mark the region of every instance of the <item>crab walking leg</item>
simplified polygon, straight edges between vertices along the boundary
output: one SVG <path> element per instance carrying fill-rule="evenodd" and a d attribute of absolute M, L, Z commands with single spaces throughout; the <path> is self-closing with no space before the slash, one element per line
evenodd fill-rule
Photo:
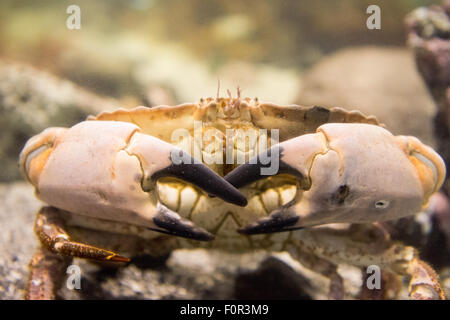
<path fill-rule="evenodd" d="M 340 300 L 344 298 L 345 291 L 344 288 L 344 280 L 337 271 L 338 265 L 318 256 L 302 250 L 298 250 L 295 246 L 289 246 L 291 256 L 297 260 L 303 265 L 309 269 L 319 273 L 330 279 L 328 298 L 335 300 Z M 394 298 L 399 290 L 397 275 L 383 271 L 381 281 L 382 285 L 380 290 L 370 290 L 365 286 L 362 287 L 360 298 L 366 300 L 377 300 L 387 298 L 387 294 L 392 288 L 395 291 Z M 383 228 L 377 224 L 372 224 L 368 230 L 363 230 L 363 234 L 371 233 L 388 241 L 389 236 Z M 362 274 L 366 275 L 365 268 Z M 385 281 L 392 281 L 388 283 Z"/>
<path fill-rule="evenodd" d="M 444 300 L 446 299 L 444 292 L 439 283 L 438 276 L 431 266 L 416 257 L 408 265 L 406 273 L 412 277 L 409 284 L 409 294 L 412 299 L 417 300 L 439 299 Z"/>
<path fill-rule="evenodd" d="M 72 241 L 69 235 L 64 230 L 64 224 L 56 208 L 50 207 L 44 207 L 38 212 L 35 224 L 35 231 L 42 245 L 48 250 L 54 253 L 65 256 L 71 256 L 89 259 L 92 260 L 118 262 L 129 262 L 130 258 L 123 257 L 118 254 L 108 250 Z"/>
<path fill-rule="evenodd" d="M 375 288 L 369 289 L 366 284 L 370 279 L 372 275 L 366 272 L 366 269 L 362 268 L 362 272 L 363 276 L 362 282 L 363 284 L 359 293 L 358 298 L 360 300 L 379 300 L 396 299 L 401 289 L 401 280 L 399 275 L 389 272 L 382 272 L 380 282 L 380 289 Z"/>
<path fill-rule="evenodd" d="M 42 247 L 38 247 L 29 264 L 29 275 L 25 290 L 25 300 L 54 300 L 57 291 L 62 280 L 66 273 L 67 268 L 71 262 L 73 258 L 56 254 L 55 254 Z"/>
<path fill-rule="evenodd" d="M 343 279 L 338 273 L 336 269 L 335 269 L 333 273 L 330 276 L 330 281 L 329 296 L 328 294 L 329 299 L 336 300 L 342 300 L 344 297 L 344 288 Z"/>
<path fill-rule="evenodd" d="M 445 295 L 439 282 L 436 272 L 427 264 L 420 259 L 417 251 L 412 247 L 393 241 L 380 238 L 376 239 L 370 238 L 367 234 L 357 233 L 350 229 L 338 230 L 324 227 L 299 230 L 293 233 L 289 244 L 287 244 L 287 251 L 295 254 L 300 251 L 304 251 L 327 260 L 336 265 L 344 263 L 366 268 L 371 265 L 375 265 L 390 272 L 404 276 L 410 276 L 409 294 L 412 299 L 445 299 Z"/>
<path fill-rule="evenodd" d="M 292 246 L 288 246 L 288 250 L 292 257 L 305 267 L 318 273 L 330 279 L 329 289 L 328 294 L 328 298 L 332 300 L 342 300 L 344 297 L 344 290 L 343 279 L 337 271 L 337 265 L 327 260 L 311 254 L 304 251 L 298 250 Z"/>

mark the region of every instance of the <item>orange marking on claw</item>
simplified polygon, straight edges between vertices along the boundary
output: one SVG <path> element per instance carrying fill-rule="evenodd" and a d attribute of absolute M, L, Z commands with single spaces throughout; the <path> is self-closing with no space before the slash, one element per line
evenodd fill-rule
<path fill-rule="evenodd" d="M 50 148 L 44 151 L 31 161 L 29 170 L 28 175 L 29 178 L 33 185 L 37 186 L 38 185 L 39 177 L 53 149 L 54 148 Z"/>

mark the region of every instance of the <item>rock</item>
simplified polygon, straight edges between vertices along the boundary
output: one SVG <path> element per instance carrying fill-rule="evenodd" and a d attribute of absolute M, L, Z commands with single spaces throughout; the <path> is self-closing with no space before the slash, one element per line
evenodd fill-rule
<path fill-rule="evenodd" d="M 312 298 L 307 292 L 312 290 L 312 286 L 309 279 L 298 274 L 293 268 L 274 256 L 270 256 L 262 262 L 260 266 L 254 271 L 248 272 L 243 272 L 237 276 L 234 290 L 234 294 L 237 299 L 250 300 L 281 299 L 296 299 L 309 300 Z"/>
<path fill-rule="evenodd" d="M 114 100 L 100 97 L 80 88 L 69 81 L 59 79 L 51 74 L 37 70 L 29 66 L 0 60 L 0 112 L 2 116 L 0 120 L 0 154 L 2 170 L 0 172 L 0 181 L 10 181 L 20 178 L 20 174 L 17 164 L 19 152 L 28 138 L 50 126 L 70 126 L 84 119 L 90 114 L 96 114 L 103 110 L 111 110 L 117 107 L 118 103 Z"/>
<path fill-rule="evenodd" d="M 429 205 L 425 210 L 413 216 L 390 221 L 383 222 L 382 224 L 389 233 L 392 239 L 399 241 L 407 245 L 415 247 L 419 252 L 422 259 L 432 265 L 438 272 L 443 268 L 450 266 L 450 204 L 448 198 L 441 192 L 435 194 L 430 198 Z"/>
<path fill-rule="evenodd" d="M 349 110 L 359 110 L 368 115 L 374 115 L 395 134 L 412 135 L 418 137 L 427 144 L 433 144 L 432 125 L 432 119 L 436 111 L 434 104 L 426 89 L 424 84 L 416 70 L 413 54 L 406 49 L 400 48 L 358 47 L 342 50 L 325 58 L 316 65 L 305 75 L 300 94 L 297 100 L 298 104 L 311 105 L 319 105 L 327 107 L 342 107 Z"/>
<path fill-rule="evenodd" d="M 284 297 L 295 299 L 313 298 L 318 299 L 326 299 L 329 280 L 311 270 L 305 268 L 286 253 L 278 253 L 271 255 L 263 251 L 240 254 L 227 253 L 216 250 L 194 249 L 182 249 L 173 251 L 169 257 L 158 259 L 146 256 L 134 258 L 132 263 L 124 267 L 114 268 L 93 264 L 81 259 L 75 259 L 73 263 L 81 268 L 81 290 L 70 290 L 63 284 L 57 295 L 63 299 L 230 299 L 255 297 L 273 299 Z M 39 242 L 33 232 L 34 215 L 42 204 L 33 194 L 33 188 L 25 181 L 6 184 L 0 184 L 0 222 L 2 229 L 0 238 L 0 299 L 22 299 L 28 275 L 28 264 Z M 356 275 L 352 272 L 344 277 L 350 293 L 349 298 L 353 297 L 358 290 L 350 279 Z M 266 290 L 276 285 L 276 290 Z"/>
<path fill-rule="evenodd" d="M 2 227 L 0 234 L 0 299 L 22 299 L 28 271 L 27 266 L 32 256 L 37 243 L 33 230 L 34 215 L 42 204 L 34 196 L 32 187 L 24 182 L 18 182 L 9 184 L 0 184 L 0 224 Z"/>
<path fill-rule="evenodd" d="M 290 104 L 295 99 L 300 81 L 298 73 L 295 69 L 281 68 L 261 63 L 253 63 L 242 61 L 231 61 L 224 64 L 215 70 L 212 70 L 201 61 L 197 60 L 182 48 L 178 47 L 162 47 L 154 49 L 152 55 L 135 70 L 133 76 L 141 88 L 150 88 L 154 86 L 165 86 L 171 88 L 179 103 L 195 102 L 204 97 L 216 97 L 218 89 L 218 81 L 220 81 L 219 96 L 227 96 L 227 88 L 235 95 L 238 85 L 242 90 L 242 96 L 257 97 L 262 101 L 284 104 Z M 179 75 L 190 75 L 188 77 Z"/>
<path fill-rule="evenodd" d="M 201 249 L 189 250 L 183 249 L 174 251 L 167 260 L 144 257 L 133 259 L 133 263 L 125 267 L 115 269 L 104 267 L 76 258 L 73 263 L 80 267 L 82 276 L 81 283 L 81 290 L 70 290 L 63 285 L 58 295 L 64 299 L 221 299 L 234 299 L 235 277 L 241 272 L 249 273 L 256 269 L 267 254 L 260 251 L 241 255 Z M 0 237 L 0 299 L 22 299 L 28 275 L 28 264 L 39 242 L 33 232 L 34 215 L 43 203 L 36 199 L 32 187 L 26 182 L 16 182 L 7 184 L 0 184 L 0 224 L 3 228 Z"/>
<path fill-rule="evenodd" d="M 408 14 L 405 21 L 408 37 L 408 44 L 413 48 L 417 66 L 431 93 L 437 106 L 438 111 L 434 119 L 434 130 L 437 142 L 437 151 L 440 153 L 447 164 L 450 162 L 450 37 L 450 1 L 443 1 L 442 6 L 437 6 L 421 7 Z M 450 196 L 450 182 L 447 177 L 443 188 L 445 195 Z"/>
<path fill-rule="evenodd" d="M 434 5 L 427 7 L 420 7 L 408 14 L 405 20 L 406 29 L 408 36 L 408 44 L 413 49 L 417 67 L 427 86 L 437 106 L 438 110 L 434 118 L 434 132 L 438 151 L 448 166 L 450 162 L 450 1 L 446 0 L 440 5 Z M 450 266 L 450 202 L 448 198 L 450 194 L 450 181 L 447 176 L 440 193 L 433 196 L 430 201 L 429 211 L 432 219 L 433 228 L 422 254 L 428 256 L 430 262 L 441 267 Z"/>
<path fill-rule="evenodd" d="M 75 259 L 73 263 L 81 268 L 81 290 L 69 290 L 63 282 L 57 296 L 62 299 L 289 299 L 327 299 L 330 280 L 314 271 L 304 267 L 286 252 L 272 253 L 257 251 L 241 254 L 228 253 L 217 250 L 193 249 L 180 249 L 172 252 L 169 257 L 155 258 L 147 256 L 135 257 L 130 264 L 119 268 L 91 263 L 81 259 Z M 0 222 L 2 229 L 0 238 L 0 299 L 22 299 L 28 275 L 28 264 L 39 242 L 33 232 L 34 215 L 42 204 L 33 194 L 33 188 L 25 181 L 6 184 L 0 184 Z M 346 265 L 339 265 L 338 272 L 344 281 L 345 299 L 357 299 L 362 283 L 361 272 L 358 268 Z M 407 298 L 404 285 L 400 298 Z"/>

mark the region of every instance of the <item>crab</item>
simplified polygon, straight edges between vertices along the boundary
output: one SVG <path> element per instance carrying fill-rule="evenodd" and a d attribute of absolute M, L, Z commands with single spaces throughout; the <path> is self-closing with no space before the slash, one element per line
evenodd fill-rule
<path fill-rule="evenodd" d="M 124 264 L 137 254 L 162 255 L 178 248 L 212 248 L 237 253 L 260 249 L 273 252 L 286 251 L 303 265 L 330 278 L 330 298 L 339 299 L 343 297 L 343 279 L 337 272 L 337 266 L 343 262 L 361 268 L 376 265 L 391 274 L 409 278 L 409 296 L 413 299 L 446 299 L 434 269 L 420 259 L 416 249 L 391 239 L 381 222 L 416 214 L 426 208 L 431 195 L 440 189 L 445 176 L 445 164 L 436 152 L 412 136 L 393 136 L 375 117 L 339 108 L 308 107 L 295 105 L 281 106 L 247 98 L 236 97 L 200 99 L 198 103 L 148 108 L 121 109 L 92 116 L 70 128 L 49 128 L 28 140 L 20 155 L 20 166 L 24 176 L 34 186 L 36 196 L 47 204 L 38 211 L 34 227 L 41 244 L 31 261 L 26 293 L 26 299 L 53 299 L 69 264 L 74 256 L 94 261 Z"/>

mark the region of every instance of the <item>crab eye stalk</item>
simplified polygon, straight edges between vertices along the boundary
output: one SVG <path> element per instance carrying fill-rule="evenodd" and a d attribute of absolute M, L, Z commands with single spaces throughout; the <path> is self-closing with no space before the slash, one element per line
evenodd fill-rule
<path fill-rule="evenodd" d="M 336 197 L 339 204 L 340 204 L 344 203 L 345 199 L 346 199 L 350 192 L 350 188 L 346 185 L 341 185 L 338 189 L 337 195 Z"/>
<path fill-rule="evenodd" d="M 389 207 L 390 203 L 388 200 L 380 200 L 376 202 L 374 206 L 375 206 L 376 209 L 385 209 Z"/>

